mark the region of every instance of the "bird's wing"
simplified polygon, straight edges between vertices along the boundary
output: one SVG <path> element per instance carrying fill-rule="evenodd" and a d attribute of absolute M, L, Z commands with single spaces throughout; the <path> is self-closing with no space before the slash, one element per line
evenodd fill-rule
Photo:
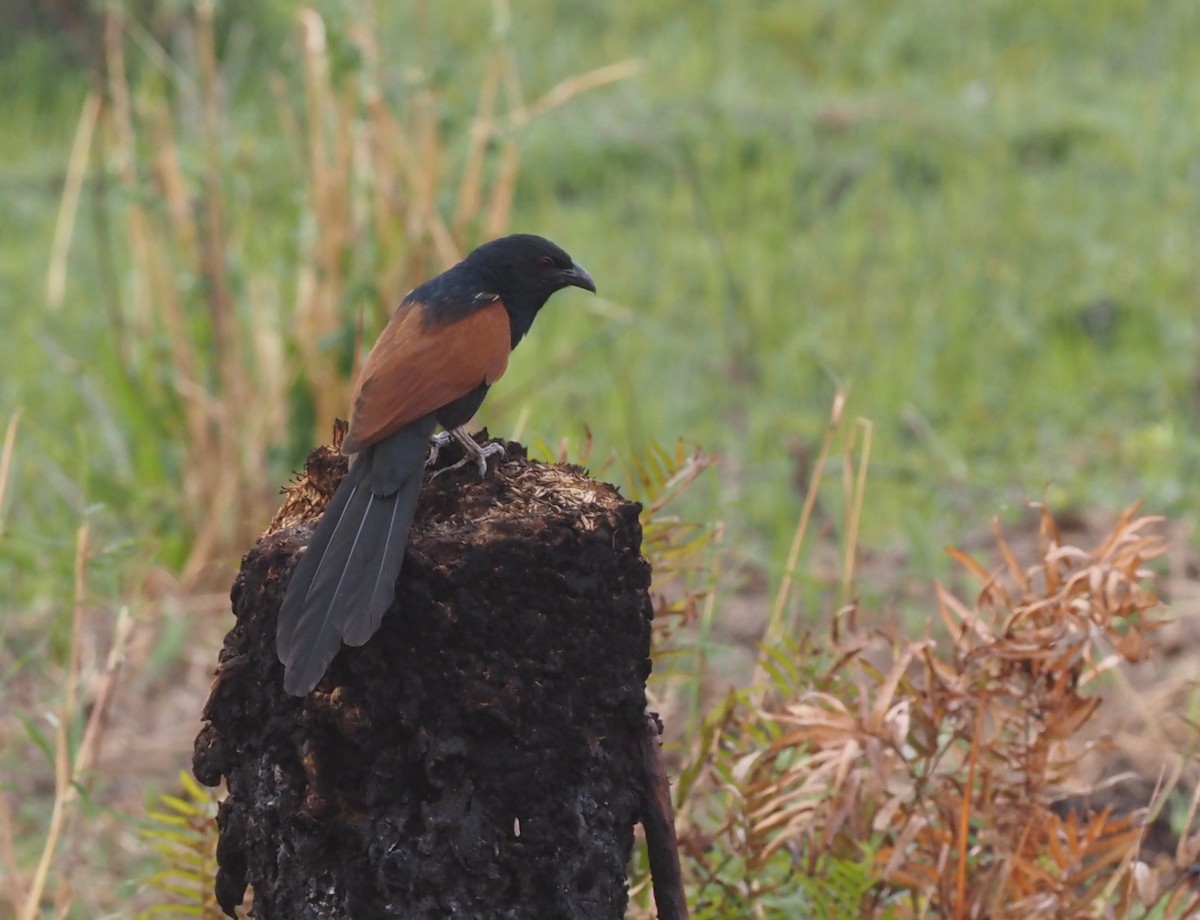
<path fill-rule="evenodd" d="M 510 320 L 503 304 L 498 299 L 465 317 L 449 323 L 429 322 L 427 309 L 419 303 L 406 304 L 397 311 L 373 347 L 355 386 L 350 425 L 342 446 L 343 453 L 352 454 L 485 384 L 490 385 L 504 373 L 511 350 Z"/>

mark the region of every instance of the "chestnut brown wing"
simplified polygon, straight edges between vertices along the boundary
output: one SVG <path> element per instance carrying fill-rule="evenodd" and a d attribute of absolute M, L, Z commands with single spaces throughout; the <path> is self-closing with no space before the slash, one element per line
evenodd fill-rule
<path fill-rule="evenodd" d="M 511 349 L 511 330 L 506 308 L 497 300 L 461 319 L 450 323 L 429 323 L 425 306 L 415 302 L 401 307 L 381 333 L 369 355 L 355 387 L 350 425 L 342 446 L 343 453 L 352 454 L 466 394 L 482 384 L 491 384 L 503 374 Z"/>

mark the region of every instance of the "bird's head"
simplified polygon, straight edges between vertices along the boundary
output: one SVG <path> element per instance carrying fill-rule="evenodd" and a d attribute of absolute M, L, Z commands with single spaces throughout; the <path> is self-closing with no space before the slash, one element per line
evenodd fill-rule
<path fill-rule="evenodd" d="M 527 331 L 537 313 L 554 293 L 566 287 L 575 286 L 595 293 L 596 285 L 588 272 L 560 247 L 545 238 L 529 234 L 514 234 L 485 243 L 468 255 L 463 265 L 477 272 L 486 290 L 498 296 L 508 309 L 513 325 L 513 345 Z"/>

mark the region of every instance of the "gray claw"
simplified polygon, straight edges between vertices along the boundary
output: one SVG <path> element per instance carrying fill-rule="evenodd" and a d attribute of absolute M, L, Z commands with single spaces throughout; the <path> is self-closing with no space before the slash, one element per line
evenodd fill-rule
<path fill-rule="evenodd" d="M 430 451 L 424 466 L 429 468 L 435 465 L 441 449 L 447 445 L 453 439 L 451 433 L 443 431 L 432 436 L 430 440 Z"/>
<path fill-rule="evenodd" d="M 494 443 L 481 446 L 460 426 L 435 435 L 431 440 L 432 448 L 426 467 L 431 466 L 436 460 L 440 448 L 452 439 L 458 441 L 465 451 L 465 456 L 459 461 L 434 473 L 433 478 L 450 471 L 458 469 L 474 458 L 481 478 L 487 477 L 487 458 L 496 455 L 504 456 L 506 450 L 502 444 Z"/>

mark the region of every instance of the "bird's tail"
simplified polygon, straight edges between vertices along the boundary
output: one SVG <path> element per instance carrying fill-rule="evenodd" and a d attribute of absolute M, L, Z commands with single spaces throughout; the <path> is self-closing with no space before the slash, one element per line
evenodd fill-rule
<path fill-rule="evenodd" d="M 284 689 L 294 695 L 307 695 L 321 678 L 343 641 L 350 645 L 362 645 L 374 634 L 392 601 L 420 491 L 428 440 L 435 423 L 431 416 L 403 428 L 362 452 L 330 501 L 314 531 L 307 550 L 295 567 L 277 619 L 276 650 L 285 668 Z"/>

